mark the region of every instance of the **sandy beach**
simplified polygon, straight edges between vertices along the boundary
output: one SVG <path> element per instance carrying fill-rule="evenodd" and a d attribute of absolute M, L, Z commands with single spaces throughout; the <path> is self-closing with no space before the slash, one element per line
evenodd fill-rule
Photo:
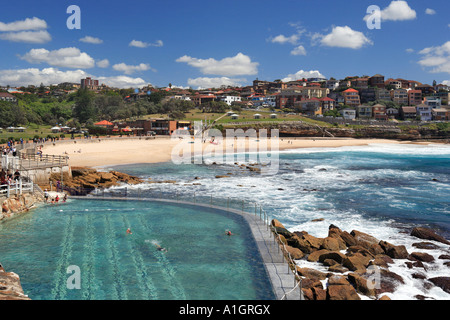
<path fill-rule="evenodd" d="M 138 163 L 155 163 L 171 161 L 172 157 L 172 149 L 176 146 L 180 147 L 180 141 L 192 148 L 194 144 L 188 140 L 182 141 L 168 137 L 157 137 L 156 139 L 136 138 L 99 139 L 81 140 L 71 140 L 59 141 L 55 144 L 47 142 L 43 149 L 44 154 L 57 155 L 65 155 L 69 156 L 69 164 L 72 166 L 82 166 L 97 167 Z M 278 147 L 274 144 L 274 148 L 281 150 L 301 148 L 339 147 L 348 146 L 359 146 L 371 144 L 399 144 L 412 143 L 407 141 L 402 141 L 379 139 L 358 139 L 346 138 L 338 139 L 316 138 L 280 138 L 278 141 Z M 236 148 L 235 141 L 227 141 L 225 140 L 217 145 L 213 145 L 209 142 L 201 143 L 202 149 L 220 148 L 221 145 L 224 151 L 226 146 Z M 246 151 L 253 151 L 257 148 L 260 148 L 259 143 L 267 143 L 268 149 L 271 149 L 271 143 L 266 141 L 252 140 L 248 139 L 245 144 Z"/>

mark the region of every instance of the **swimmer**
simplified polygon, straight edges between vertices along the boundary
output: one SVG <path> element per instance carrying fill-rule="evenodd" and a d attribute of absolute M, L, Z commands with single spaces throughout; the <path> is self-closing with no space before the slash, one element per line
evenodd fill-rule
<path fill-rule="evenodd" d="M 231 233 L 232 232 L 228 230 L 224 233 L 229 236 L 234 235 Z"/>
<path fill-rule="evenodd" d="M 156 246 L 158 251 L 165 252 L 167 252 L 167 249 L 160 246 L 161 245 L 155 244 L 155 246 Z"/>
<path fill-rule="evenodd" d="M 131 230 L 129 227 L 126 231 L 127 234 L 132 234 Z"/>

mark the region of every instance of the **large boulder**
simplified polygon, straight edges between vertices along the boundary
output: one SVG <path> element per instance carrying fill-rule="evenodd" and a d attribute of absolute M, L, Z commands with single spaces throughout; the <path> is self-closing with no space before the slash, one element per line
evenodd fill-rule
<path fill-rule="evenodd" d="M 373 279 L 368 280 L 364 277 L 361 275 L 354 273 L 349 273 L 347 277 L 349 282 L 355 287 L 356 291 L 364 295 L 374 297 L 376 294 L 375 288 L 375 284 L 371 281 Z"/>
<path fill-rule="evenodd" d="M 412 236 L 422 239 L 435 241 L 450 245 L 450 241 L 447 240 L 441 236 L 437 235 L 434 231 L 428 228 L 421 227 L 417 227 L 412 230 L 411 235 Z"/>
<path fill-rule="evenodd" d="M 354 255 L 350 256 L 349 256 L 343 261 L 342 265 L 352 271 L 354 271 L 358 273 L 365 273 L 366 271 L 366 267 L 368 266 L 371 259 L 370 257 L 365 256 L 360 253 L 355 253 Z"/>
<path fill-rule="evenodd" d="M 303 258 L 304 256 L 304 254 L 300 249 L 289 246 L 286 246 L 286 249 L 287 251 L 290 255 L 293 260 L 298 260 Z"/>
<path fill-rule="evenodd" d="M 24 293 L 21 285 L 19 276 L 12 272 L 5 272 L 1 266 L 0 271 L 0 300 L 31 300 Z"/>
<path fill-rule="evenodd" d="M 421 252 L 413 252 L 410 254 L 410 258 L 414 260 L 417 260 L 423 262 L 432 262 L 435 260 L 434 257 L 429 254 Z"/>
<path fill-rule="evenodd" d="M 340 264 L 342 264 L 345 259 L 347 259 L 347 256 L 342 253 L 338 251 L 328 251 L 321 254 L 320 255 L 318 261 L 323 263 L 325 260 L 330 259 L 335 261 Z"/>
<path fill-rule="evenodd" d="M 396 246 L 385 241 L 380 241 L 379 244 L 380 246 L 383 250 L 385 254 L 394 259 L 404 259 L 408 258 L 409 255 L 405 246 L 401 245 L 400 246 Z"/>
<path fill-rule="evenodd" d="M 383 249 L 380 247 L 379 243 L 380 241 L 374 237 L 366 233 L 361 232 L 356 230 L 354 230 L 350 233 L 356 241 L 356 244 L 363 247 L 367 249 L 375 255 L 377 254 L 384 253 Z"/>
<path fill-rule="evenodd" d="M 430 281 L 435 285 L 439 287 L 446 292 L 450 294 L 450 277 L 437 277 L 428 279 Z"/>
<path fill-rule="evenodd" d="M 327 300 L 361 300 L 355 289 L 352 285 L 348 284 L 334 284 L 336 285 L 332 285 L 328 286 L 327 291 Z"/>

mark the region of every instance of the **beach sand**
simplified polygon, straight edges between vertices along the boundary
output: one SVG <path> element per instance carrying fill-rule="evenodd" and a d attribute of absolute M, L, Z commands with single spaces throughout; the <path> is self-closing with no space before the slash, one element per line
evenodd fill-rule
<path fill-rule="evenodd" d="M 71 140 L 59 141 L 55 144 L 47 142 L 44 146 L 42 153 L 52 155 L 65 155 L 69 156 L 69 164 L 72 166 L 78 166 L 97 167 L 141 163 L 155 163 L 172 161 L 172 149 L 180 144 L 180 140 L 171 139 L 170 137 L 157 137 L 156 139 L 136 138 L 99 139 L 81 140 Z M 407 141 L 402 141 L 378 139 L 360 139 L 344 138 L 340 139 L 318 138 L 280 138 L 278 141 L 278 150 L 302 148 L 339 147 L 348 146 L 359 146 L 371 144 L 399 144 L 412 143 Z M 268 143 L 268 151 L 271 147 L 271 144 L 265 140 L 255 140 L 248 139 L 245 145 L 246 151 L 255 151 L 255 148 L 260 148 L 258 143 Z M 225 148 L 226 145 L 236 147 L 236 141 L 228 140 L 224 140 L 217 146 L 213 145 L 209 142 L 201 143 L 203 149 L 208 148 L 220 147 Z M 193 148 L 194 144 L 190 141 L 186 140 L 182 140 L 188 147 Z"/>

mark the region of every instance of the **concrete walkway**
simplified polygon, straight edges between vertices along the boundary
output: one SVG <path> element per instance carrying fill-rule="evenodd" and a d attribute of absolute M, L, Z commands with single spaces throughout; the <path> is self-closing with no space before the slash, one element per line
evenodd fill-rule
<path fill-rule="evenodd" d="M 70 196 L 69 199 L 96 200 L 104 200 L 111 201 L 115 200 L 122 201 L 148 201 L 161 202 L 175 204 L 183 204 L 191 206 L 196 206 L 229 212 L 242 216 L 248 224 L 251 230 L 259 251 L 272 286 L 273 291 L 277 300 L 303 300 L 303 296 L 299 287 L 294 288 L 297 284 L 293 273 L 290 269 L 288 264 L 284 257 L 282 252 L 274 238 L 273 234 L 265 223 L 259 216 L 234 209 L 221 207 L 207 204 L 173 200 L 168 199 L 144 198 L 110 197 Z"/>

